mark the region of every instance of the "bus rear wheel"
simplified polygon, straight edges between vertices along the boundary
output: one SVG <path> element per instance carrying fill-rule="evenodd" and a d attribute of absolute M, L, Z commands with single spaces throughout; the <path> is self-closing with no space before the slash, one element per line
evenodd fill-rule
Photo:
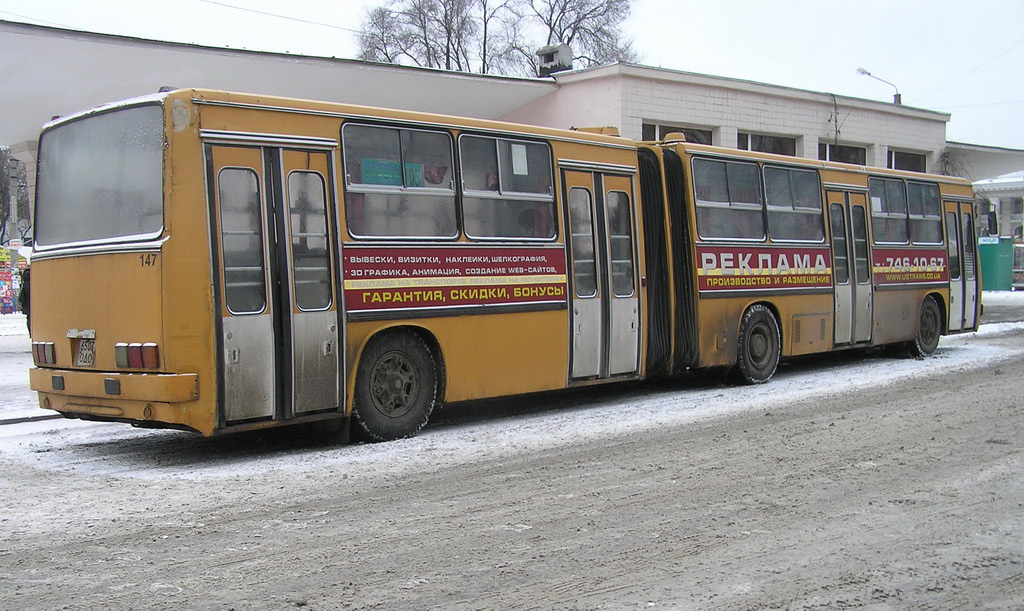
<path fill-rule="evenodd" d="M 942 331 L 942 323 L 940 310 L 933 296 L 927 296 L 922 303 L 920 316 L 918 333 L 915 339 L 906 344 L 908 355 L 915 358 L 922 358 L 932 354 L 936 350 Z"/>
<path fill-rule="evenodd" d="M 363 352 L 357 372 L 353 414 L 362 432 L 372 441 L 386 441 L 414 436 L 425 426 L 437 402 L 438 383 L 433 355 L 421 337 L 411 332 L 392 332 L 373 339 Z"/>
<path fill-rule="evenodd" d="M 765 383 L 774 375 L 781 357 L 781 340 L 779 327 L 775 317 L 767 306 L 756 304 L 747 309 L 740 322 L 737 363 L 733 371 L 733 376 L 739 383 L 751 385 Z"/>

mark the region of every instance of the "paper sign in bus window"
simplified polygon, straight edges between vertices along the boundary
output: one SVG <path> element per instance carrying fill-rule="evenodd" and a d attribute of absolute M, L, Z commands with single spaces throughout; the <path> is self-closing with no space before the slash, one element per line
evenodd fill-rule
<path fill-rule="evenodd" d="M 513 174 L 524 176 L 528 175 L 527 148 L 524 144 L 511 144 L 512 164 Z"/>

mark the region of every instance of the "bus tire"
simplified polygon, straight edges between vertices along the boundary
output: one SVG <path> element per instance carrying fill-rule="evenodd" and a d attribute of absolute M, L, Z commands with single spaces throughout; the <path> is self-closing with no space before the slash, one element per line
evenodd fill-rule
<path fill-rule="evenodd" d="M 779 327 L 774 315 L 766 305 L 756 304 L 747 309 L 741 320 L 739 333 L 737 363 L 733 371 L 733 376 L 738 383 L 750 385 L 765 383 L 774 375 L 781 357 L 781 339 Z"/>
<path fill-rule="evenodd" d="M 932 354 L 936 350 L 942 331 L 941 313 L 939 307 L 932 296 L 926 296 L 922 303 L 919 324 L 919 329 L 916 337 L 906 345 L 908 355 L 915 358 L 922 358 Z"/>
<path fill-rule="evenodd" d="M 414 436 L 425 426 L 436 404 L 438 387 L 435 362 L 430 349 L 421 337 L 411 332 L 392 332 L 374 338 L 364 350 L 357 371 L 353 413 L 361 431 L 372 441 L 387 441 Z"/>

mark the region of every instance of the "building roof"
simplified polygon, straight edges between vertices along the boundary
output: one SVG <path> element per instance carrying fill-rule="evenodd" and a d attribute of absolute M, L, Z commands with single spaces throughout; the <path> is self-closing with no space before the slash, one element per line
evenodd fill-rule
<path fill-rule="evenodd" d="M 559 84 L 606 77 L 614 75 L 629 76 L 645 79 L 704 85 L 804 100 L 812 100 L 831 103 L 834 98 L 847 107 L 858 107 L 866 109 L 948 122 L 951 115 L 947 113 L 886 102 L 766 83 L 750 80 L 697 73 L 630 63 L 617 62 L 612 64 L 560 72 L 551 75 Z"/>
<path fill-rule="evenodd" d="M 4 50 L 4 113 L 0 114 L 0 144 L 9 145 L 36 139 L 42 125 L 56 115 L 62 116 L 110 102 L 156 92 L 162 87 L 190 87 L 237 91 L 483 118 L 496 118 L 558 88 L 553 80 L 483 75 L 344 59 L 211 47 L 86 32 L 0 20 L 0 45 Z"/>
<path fill-rule="evenodd" d="M 977 181 L 973 183 L 975 191 L 979 193 L 991 194 L 1011 192 L 1020 192 L 1024 191 L 1024 170 L 1010 173 L 994 178 Z"/>

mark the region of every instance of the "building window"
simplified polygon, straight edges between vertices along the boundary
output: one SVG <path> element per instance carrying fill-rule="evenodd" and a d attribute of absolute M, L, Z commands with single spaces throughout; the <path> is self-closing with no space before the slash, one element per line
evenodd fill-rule
<path fill-rule="evenodd" d="M 691 143 L 712 145 L 712 130 L 699 128 L 667 125 L 659 125 L 646 123 L 642 125 L 642 140 L 647 141 L 664 140 L 667 135 L 671 133 L 683 133 L 687 142 Z"/>
<path fill-rule="evenodd" d="M 921 172 L 926 172 L 926 156 L 923 154 L 889 150 L 887 156 L 887 167 L 891 169 Z"/>
<path fill-rule="evenodd" d="M 755 151 L 792 156 L 796 156 L 796 139 L 786 137 L 759 135 L 740 132 L 738 135 L 738 142 L 737 149 L 744 150 Z"/>
<path fill-rule="evenodd" d="M 819 143 L 818 150 L 818 159 L 821 160 L 860 165 L 866 165 L 866 149 L 862 147 L 822 143 Z"/>

